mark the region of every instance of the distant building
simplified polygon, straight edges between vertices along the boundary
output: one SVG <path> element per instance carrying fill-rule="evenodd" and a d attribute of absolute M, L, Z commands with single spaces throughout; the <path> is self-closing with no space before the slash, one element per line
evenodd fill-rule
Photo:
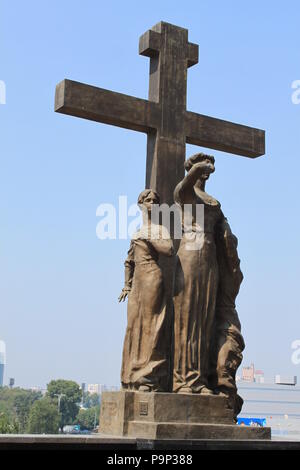
<path fill-rule="evenodd" d="M 265 382 L 264 373 L 262 370 L 255 370 L 254 375 L 254 381 L 257 383 L 263 383 Z"/>
<path fill-rule="evenodd" d="M 100 395 L 103 393 L 101 392 L 110 391 L 119 391 L 121 387 L 117 386 L 110 386 L 103 384 L 99 384 L 99 383 L 97 384 L 88 384 L 87 387 L 87 392 L 91 394 L 97 393 L 96 394 Z"/>
<path fill-rule="evenodd" d="M 297 385 L 297 377 L 295 376 L 286 376 L 276 375 L 275 378 L 275 383 L 278 384 L 285 385 L 289 385 L 293 386 Z"/>
<path fill-rule="evenodd" d="M 242 380 L 248 382 L 254 382 L 254 376 L 255 368 L 254 370 L 254 365 L 253 363 L 249 366 L 251 367 L 243 367 L 242 370 Z"/>
<path fill-rule="evenodd" d="M 103 387 L 103 385 L 98 383 L 99 384 L 88 384 L 87 389 L 88 393 L 92 394 L 96 394 L 100 395 L 102 393 L 104 385 Z"/>
<path fill-rule="evenodd" d="M 241 381 L 238 384 L 238 393 L 245 400 L 239 418 L 253 418 L 266 419 L 267 426 L 272 427 L 272 436 L 300 440 L 300 387 L 295 385 L 287 385 L 267 383 L 248 383 Z"/>
<path fill-rule="evenodd" d="M 102 392 L 107 391 L 118 391 L 120 390 L 120 386 L 110 385 L 111 386 L 103 385 L 102 390 Z"/>
<path fill-rule="evenodd" d="M 6 349 L 5 342 L 0 340 L 0 387 L 4 386 L 3 385 L 4 376 L 4 372 L 6 361 Z"/>
<path fill-rule="evenodd" d="M 241 380 L 248 382 L 264 383 L 265 381 L 264 376 L 264 372 L 261 370 L 255 370 L 254 364 L 253 363 L 248 367 L 243 367 L 242 370 L 242 376 Z"/>

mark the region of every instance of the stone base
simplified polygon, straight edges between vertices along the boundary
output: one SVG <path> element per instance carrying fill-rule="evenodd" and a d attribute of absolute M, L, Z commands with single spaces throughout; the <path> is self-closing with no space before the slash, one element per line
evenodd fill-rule
<path fill-rule="evenodd" d="M 99 432 L 110 435 L 124 436 L 151 439 L 233 439 L 244 440 L 271 439 L 271 428 L 238 426 L 234 423 L 234 411 L 229 407 L 227 397 L 192 394 L 158 393 L 119 391 L 121 392 L 104 392 L 102 396 Z"/>
<path fill-rule="evenodd" d="M 85 451 L 99 452 L 100 454 L 105 456 L 109 452 L 112 456 L 115 453 L 125 453 L 131 455 L 135 453 L 153 452 L 157 454 L 161 451 L 167 451 L 171 453 L 179 453 L 182 451 L 188 451 L 192 453 L 195 451 L 244 451 L 271 450 L 269 451 L 295 450 L 300 451 L 300 442 L 285 440 L 263 440 L 245 439 L 241 440 L 231 439 L 192 439 L 188 440 L 160 439 L 146 439 L 123 437 L 110 437 L 101 434 L 84 436 L 70 435 L 13 435 L 9 434 L 3 435 L 0 434 L 0 451 L 25 451 L 31 459 L 31 451 L 76 451 L 74 455 L 78 456 L 78 450 Z M 108 462 L 103 462 L 105 467 Z"/>

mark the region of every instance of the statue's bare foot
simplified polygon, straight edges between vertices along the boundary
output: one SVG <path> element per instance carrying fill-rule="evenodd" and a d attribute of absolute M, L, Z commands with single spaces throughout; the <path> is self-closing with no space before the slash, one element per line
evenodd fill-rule
<path fill-rule="evenodd" d="M 201 388 L 200 393 L 200 394 L 207 395 L 214 395 L 214 394 L 213 390 L 210 389 L 205 386 Z"/>
<path fill-rule="evenodd" d="M 138 389 L 139 392 L 151 392 L 152 390 L 150 386 L 146 385 L 140 385 Z"/>
<path fill-rule="evenodd" d="M 177 393 L 182 394 L 189 394 L 193 393 L 193 390 L 189 387 L 183 387 L 179 389 Z"/>

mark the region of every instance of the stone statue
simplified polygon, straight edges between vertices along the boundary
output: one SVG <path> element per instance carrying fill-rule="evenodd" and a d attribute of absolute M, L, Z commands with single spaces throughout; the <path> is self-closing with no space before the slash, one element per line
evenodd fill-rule
<path fill-rule="evenodd" d="M 271 428 L 239 426 L 235 425 L 244 400 L 237 393 L 236 372 L 241 362 L 244 343 L 235 303 L 243 277 L 237 250 L 237 241 L 221 209 L 220 203 L 205 191 L 205 185 L 211 173 L 215 172 L 214 157 L 199 153 L 186 160 L 187 176 L 175 187 L 174 198 L 182 215 L 180 219 L 182 231 L 177 257 L 172 258 L 174 253 L 173 244 L 167 229 L 154 221 L 158 220 L 156 210 L 159 200 L 158 194 L 149 188 L 140 194 L 138 202 L 143 212 L 143 225 L 133 236 L 125 263 L 125 284 L 118 301 L 123 301 L 128 297 L 128 322 L 124 344 L 121 376 L 122 390 L 118 392 L 103 392 L 100 420 L 102 433 L 154 439 L 271 439 Z M 174 234 L 174 240 L 178 235 L 177 225 Z M 174 306 L 174 316 L 170 307 Z"/>
<path fill-rule="evenodd" d="M 174 290 L 174 332 L 173 351 L 171 349 L 170 320 L 167 316 L 165 288 L 161 269 L 158 263 L 159 255 L 171 257 L 174 253 L 172 239 L 164 226 L 153 224 L 153 206 L 159 203 L 159 196 L 154 190 L 146 189 L 140 195 L 137 201 L 143 212 L 143 226 L 133 236 L 125 263 L 125 284 L 118 301 L 124 301 L 128 295 L 128 322 L 124 344 L 121 378 L 123 389 L 141 391 L 168 391 L 169 378 L 172 374 L 170 367 L 170 356 L 173 352 L 173 391 L 179 393 L 198 393 L 208 395 L 220 394 L 228 397 L 231 406 L 237 414 L 241 410 L 242 400 L 238 395 L 235 380 L 236 371 L 241 362 L 244 345 L 240 324 L 235 307 L 235 301 L 243 277 L 237 252 L 237 239 L 233 234 L 217 200 L 205 192 L 205 184 L 210 174 L 214 172 L 214 157 L 200 153 L 193 156 L 185 163 L 187 175 L 177 186 L 174 193 L 175 201 L 182 211 L 183 233 L 176 259 Z M 197 210 L 200 206 L 204 207 L 203 220 L 199 220 Z"/>
<path fill-rule="evenodd" d="M 174 368 L 173 391 L 179 393 L 199 393 L 209 395 L 220 392 L 231 397 L 235 405 L 236 394 L 235 373 L 241 361 L 244 344 L 240 331 L 240 325 L 235 307 L 235 299 L 242 279 L 237 252 L 237 240 L 231 232 L 228 224 L 221 210 L 220 203 L 205 192 L 205 184 L 210 174 L 214 172 L 214 157 L 199 153 L 188 159 L 185 164 L 187 175 L 175 188 L 174 199 L 183 211 L 183 234 L 177 255 L 175 274 L 174 301 Z M 204 224 L 199 223 L 196 216 L 197 205 L 204 205 Z M 191 208 L 190 219 L 186 224 L 184 207 L 188 204 Z"/>
<path fill-rule="evenodd" d="M 245 346 L 243 338 L 241 334 L 241 326 L 235 306 L 235 300 L 238 294 L 243 275 L 240 269 L 240 262 L 237 251 L 238 240 L 232 233 L 229 225 L 225 217 L 219 226 L 216 241 L 219 270 L 219 282 L 216 306 L 215 323 L 215 333 L 213 339 L 213 344 L 211 354 L 211 372 L 210 381 L 212 388 L 229 398 L 230 406 L 234 409 L 236 417 L 240 412 L 243 402 L 242 398 L 237 394 L 236 379 L 236 372 L 242 360 L 242 352 Z"/>
<path fill-rule="evenodd" d="M 125 266 L 125 286 L 119 298 L 122 302 L 128 297 L 128 322 L 124 344 L 121 378 L 123 390 L 116 392 L 103 392 L 101 404 L 100 431 L 105 433 L 152 439 L 270 439 L 270 429 L 235 426 L 235 419 L 242 402 L 236 391 L 235 374 L 241 360 L 244 343 L 235 304 L 242 278 L 237 251 L 237 240 L 232 233 L 218 201 L 205 192 L 205 183 L 214 170 L 214 158 L 203 154 L 194 155 L 184 164 L 188 174 L 183 178 L 183 160 L 188 143 L 253 158 L 265 154 L 265 134 L 262 130 L 187 111 L 186 103 L 187 69 L 198 62 L 198 46 L 188 41 L 188 30 L 161 21 L 139 39 L 139 53 L 150 58 L 149 101 L 68 80 L 57 85 L 55 111 L 146 133 L 148 137 L 147 148 L 146 185 L 153 188 L 142 192 L 138 200 L 144 215 L 144 225 L 132 239 Z M 172 206 L 173 196 L 183 215 L 183 235 L 179 244 L 178 256 L 172 258 L 173 246 L 170 236 L 164 237 L 164 227 L 150 221 L 153 204 L 160 202 L 153 185 L 160 194 L 162 203 Z M 198 208 L 204 209 L 204 222 L 197 217 Z M 159 235 L 153 237 L 152 230 Z"/>
<path fill-rule="evenodd" d="M 139 195 L 138 202 L 143 214 L 143 226 L 133 237 L 125 264 L 125 284 L 118 301 L 124 301 L 128 295 L 128 321 L 124 343 L 122 364 L 121 379 L 123 389 L 147 392 L 148 391 L 167 391 L 170 374 L 170 331 L 170 322 L 167 315 L 165 291 L 161 269 L 158 263 L 159 255 L 171 257 L 174 253 L 172 240 L 164 227 L 160 225 L 154 225 L 151 221 L 152 206 L 159 203 L 159 196 L 154 190 L 146 189 Z"/>

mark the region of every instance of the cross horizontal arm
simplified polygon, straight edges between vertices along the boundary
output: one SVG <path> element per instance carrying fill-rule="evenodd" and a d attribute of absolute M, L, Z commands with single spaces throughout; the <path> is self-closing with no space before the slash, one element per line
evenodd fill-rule
<path fill-rule="evenodd" d="M 156 103 L 96 87 L 65 79 L 56 86 L 55 101 L 55 111 L 61 113 L 116 126 L 147 133 L 159 126 L 160 118 L 160 106 Z"/>
<path fill-rule="evenodd" d="M 185 129 L 187 143 L 219 150 L 252 158 L 259 157 L 265 153 L 265 131 L 207 116 L 190 112 L 186 112 Z"/>

